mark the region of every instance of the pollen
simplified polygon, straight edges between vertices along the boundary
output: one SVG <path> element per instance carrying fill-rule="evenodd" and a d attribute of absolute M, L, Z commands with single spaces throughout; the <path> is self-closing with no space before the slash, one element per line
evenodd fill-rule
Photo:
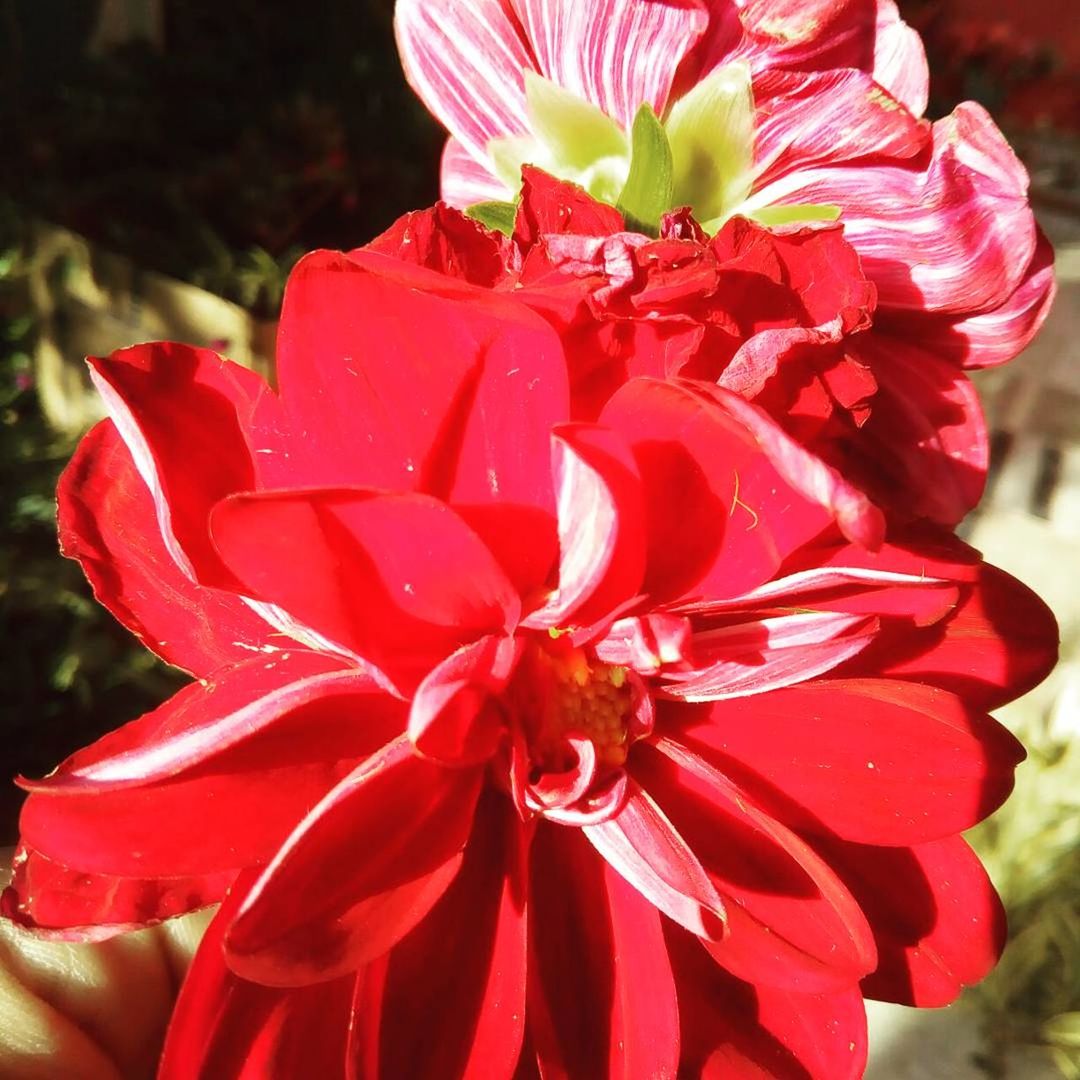
<path fill-rule="evenodd" d="M 538 702 L 538 714 L 533 717 L 532 754 L 537 763 L 547 769 L 560 769 L 569 764 L 560 760 L 567 754 L 567 736 L 575 734 L 587 737 L 596 748 L 598 762 L 603 769 L 614 769 L 624 765 L 629 750 L 628 727 L 632 709 L 631 687 L 628 682 L 626 668 L 603 663 L 579 648 L 568 647 L 557 651 L 538 651 L 538 673 L 546 689 Z"/>

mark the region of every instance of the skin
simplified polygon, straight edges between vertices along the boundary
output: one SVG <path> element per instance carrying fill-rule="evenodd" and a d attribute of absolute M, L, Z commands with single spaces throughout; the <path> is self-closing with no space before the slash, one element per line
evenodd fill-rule
<path fill-rule="evenodd" d="M 42 940 L 7 920 L 0 920 L 0 1075 L 7 1080 L 52 1080 L 60 1075 L 71 1080 L 140 1080 L 154 1076 L 168 1019 L 185 971 L 213 913 L 211 908 L 145 930 L 122 935 L 100 943 L 82 944 Z M 6 884 L 7 873 L 0 873 L 0 885 Z M 10 864 L 10 851 L 3 860 Z"/>

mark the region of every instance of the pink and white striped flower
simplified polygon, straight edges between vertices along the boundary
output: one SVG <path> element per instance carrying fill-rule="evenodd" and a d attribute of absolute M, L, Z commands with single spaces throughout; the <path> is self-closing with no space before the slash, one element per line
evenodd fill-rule
<path fill-rule="evenodd" d="M 443 159 L 442 184 L 445 200 L 459 207 L 513 196 L 523 162 L 580 184 L 595 197 L 615 204 L 625 197 L 635 146 L 633 122 L 644 104 L 654 112 L 668 148 L 663 177 L 651 176 L 666 210 L 688 204 L 710 232 L 737 213 L 767 224 L 839 218 L 879 292 L 878 323 L 930 358 L 932 380 L 942 381 L 953 366 L 980 367 L 1009 360 L 1029 342 L 1045 317 L 1053 292 L 1052 253 L 1038 232 L 1027 199 L 1027 174 L 984 109 L 970 102 L 934 124 L 924 119 L 929 74 L 919 36 L 900 20 L 894 0 L 424 0 L 398 0 L 395 23 L 407 77 L 425 103 L 451 133 Z"/>

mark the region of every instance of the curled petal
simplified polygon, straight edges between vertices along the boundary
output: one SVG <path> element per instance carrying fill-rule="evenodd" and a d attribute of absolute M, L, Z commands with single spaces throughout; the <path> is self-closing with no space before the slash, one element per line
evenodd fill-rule
<path fill-rule="evenodd" d="M 667 673 L 663 687 L 665 694 L 687 701 L 713 701 L 766 693 L 824 674 L 863 650 L 876 634 L 878 623 L 874 617 L 828 612 L 812 612 L 761 619 L 694 634 L 693 645 L 696 670 Z"/>
<path fill-rule="evenodd" d="M 619 814 L 601 824 L 586 826 L 583 831 L 597 851 L 631 884 L 652 903 L 671 918 L 699 936 L 714 940 L 723 939 L 727 914 L 723 903 L 693 852 L 649 795 L 631 780 L 628 798 Z"/>
<path fill-rule="evenodd" d="M 894 0 L 876 0 L 877 20 L 874 42 L 873 78 L 916 117 L 921 117 L 926 109 L 929 93 L 929 71 L 924 47 L 919 33 L 904 23 Z"/>
<path fill-rule="evenodd" d="M 171 555 L 161 534 L 152 497 L 112 421 L 103 421 L 84 437 L 60 479 L 57 496 L 60 541 L 63 554 L 80 562 L 98 601 L 159 657 L 200 677 L 262 652 L 277 653 L 282 643 L 274 639 L 273 628 L 234 594 L 193 583 Z"/>
<path fill-rule="evenodd" d="M 226 495 L 255 489 L 257 472 L 253 418 L 263 399 L 272 397 L 267 383 L 259 376 L 206 350 L 170 343 L 134 346 L 104 359 L 91 358 L 91 376 L 152 497 L 162 540 L 176 565 L 191 580 L 211 584 L 232 584 L 209 540 L 208 523 L 209 508 Z"/>
<path fill-rule="evenodd" d="M 687 660 L 690 652 L 692 632 L 689 620 L 685 616 L 661 612 L 621 619 L 615 622 L 603 639 L 595 644 L 596 655 L 607 664 L 629 667 L 642 674 L 654 674 L 665 665 L 675 665 Z"/>

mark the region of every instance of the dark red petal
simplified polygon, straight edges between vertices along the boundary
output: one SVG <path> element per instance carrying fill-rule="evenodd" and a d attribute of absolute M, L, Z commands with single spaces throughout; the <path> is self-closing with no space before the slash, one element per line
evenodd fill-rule
<path fill-rule="evenodd" d="M 647 520 L 647 569 L 644 588 L 656 599 L 674 599 L 691 591 L 713 596 L 734 596 L 770 579 L 784 557 L 822 531 L 831 520 L 825 511 L 802 498 L 781 477 L 748 431 L 711 402 L 683 386 L 646 379 L 633 379 L 616 392 L 604 409 L 600 421 L 618 430 L 632 446 L 641 473 Z"/>
<path fill-rule="evenodd" d="M 280 1080 L 307 1075 L 331 1080 L 345 1077 L 347 1036 L 350 1022 L 353 978 L 348 977 L 310 987 L 282 991 L 241 980 L 226 967 L 222 939 L 252 879 L 247 875 L 235 885 L 207 930 L 183 983 L 170 1024 L 157 1080 L 191 1080 L 195 1077 L 227 1077 L 231 1080 Z"/>
<path fill-rule="evenodd" d="M 855 354 L 869 365 L 878 383 L 869 421 L 849 438 L 845 454 L 850 458 L 852 475 L 866 476 L 866 485 L 882 505 L 891 507 L 904 518 L 926 518 L 954 527 L 979 500 L 985 483 L 989 443 L 979 396 L 968 378 L 950 362 L 897 336 L 876 331 L 860 338 L 854 348 Z"/>
<path fill-rule="evenodd" d="M 519 588 L 535 587 L 545 579 L 555 554 L 554 497 L 550 475 L 550 428 L 569 416 L 566 366 L 559 337 L 547 323 L 508 295 L 480 288 L 362 249 L 347 256 L 323 251 L 307 256 L 295 269 L 286 289 L 278 350 L 278 371 L 286 410 L 303 439 L 290 451 L 305 458 L 309 486 L 354 485 L 397 491 L 425 491 L 452 502 L 492 547 Z M 402 335 L 403 326 L 422 331 Z"/>
<path fill-rule="evenodd" d="M 434 207 L 407 213 L 362 249 L 380 253 L 485 287 L 493 288 L 510 277 L 511 261 L 510 241 L 502 234 L 490 231 L 474 220 L 444 203 L 437 203 Z"/>
<path fill-rule="evenodd" d="M 238 496 L 221 503 L 212 514 L 212 533 L 224 560 L 253 596 L 282 608 L 340 648 L 375 664 L 395 679 L 414 680 L 460 646 L 484 634 L 514 627 L 520 610 L 520 598 L 486 545 L 447 505 L 426 495 L 383 495 L 364 491 L 325 490 Z"/>
<path fill-rule="evenodd" d="M 636 1080 L 641 1077 L 674 1078 L 678 1059 L 678 1017 L 675 994 L 659 913 L 591 849 L 577 831 L 543 823 L 536 832 L 530 878 L 530 957 L 528 1011 L 530 1032 L 545 1080 L 568 1080 L 579 1077 L 605 1077 L 611 1080 Z"/>
<path fill-rule="evenodd" d="M 706 1080 L 856 1080 L 863 1075 L 867 1052 L 866 1018 L 861 994 L 856 987 L 826 993 L 809 994 L 758 986 L 740 980 L 717 965 L 693 937 L 670 923 L 665 928 L 677 984 L 682 1037 L 682 1065 L 688 1076 L 700 1076 Z"/>
<path fill-rule="evenodd" d="M 526 255 L 535 243 L 550 235 L 568 233 L 581 236 L 607 236 L 624 231 L 625 223 L 621 214 L 613 207 L 595 200 L 577 185 L 554 177 L 529 164 L 522 167 L 522 187 L 513 240 Z"/>
<path fill-rule="evenodd" d="M 236 596 L 216 589 L 195 585 L 180 569 L 163 542 L 152 499 L 112 421 L 103 421 L 84 437 L 60 479 L 57 496 L 59 533 L 63 554 L 80 562 L 99 602 L 161 658 L 201 677 L 225 665 L 245 659 L 269 644 L 278 644 L 271 627 Z"/>
<path fill-rule="evenodd" d="M 357 1080 L 455 1080 L 478 1076 L 510 1080 L 521 1050 L 525 1024 L 526 957 L 526 830 L 503 794 L 490 790 L 481 800 L 459 874 L 422 922 L 360 976 L 352 1048 Z"/>
<path fill-rule="evenodd" d="M 962 838 L 955 836 L 908 848 L 869 847 L 816 837 L 810 840 L 844 879 L 865 912 L 873 928 L 879 956 L 878 968 L 862 983 L 866 996 L 922 1007 L 938 1007 L 951 1003 L 965 986 L 978 982 L 993 968 L 1004 946 L 1006 934 L 1005 911 L 982 865 Z"/>
<path fill-rule="evenodd" d="M 12 881 L 0 900 L 0 913 L 25 926 L 63 940 L 84 941 L 98 940 L 158 922 L 216 902 L 223 896 L 235 874 L 229 871 L 204 876 L 149 879 L 85 873 L 52 861 L 23 843 L 14 856 Z"/>
<path fill-rule="evenodd" d="M 817 992 L 852 985 L 875 966 L 873 938 L 860 909 L 839 879 L 805 842 L 751 803 L 747 795 L 695 754 L 665 737 L 652 748 L 640 743 L 632 759 L 632 773 L 650 790 L 701 861 L 725 903 L 729 928 L 723 941 L 706 943 L 716 960 L 741 978 L 803 992 Z"/>
<path fill-rule="evenodd" d="M 263 378 L 206 350 L 168 342 L 137 346 L 113 354 L 107 359 L 90 359 L 92 376 L 155 502 L 157 518 L 166 549 L 186 575 L 207 584 L 229 583 L 208 535 L 208 511 L 220 499 L 235 492 L 254 490 L 257 485 L 257 450 L 279 449 L 269 430 L 255 432 L 254 416 L 272 402 L 272 393 Z"/>
<path fill-rule="evenodd" d="M 940 838 L 972 826 L 1001 804 L 1012 789 L 1015 765 L 1024 757 L 1023 748 L 1004 727 L 954 694 L 915 683 L 880 679 L 829 679 L 698 709 L 663 706 L 658 722 L 741 786 L 760 807 L 794 829 L 829 832 L 860 843 L 904 845 Z"/>
<path fill-rule="evenodd" d="M 424 917 L 446 889 L 460 865 L 483 775 L 479 769 L 446 769 L 417 756 L 405 738 L 393 742 L 356 769 L 311 811 L 252 889 L 227 936 L 228 963 L 238 973 L 269 985 L 296 986 L 330 979 L 355 970 L 386 952 Z"/>
<path fill-rule="evenodd" d="M 962 591 L 959 604 L 950 617 L 918 631 L 904 625 L 884 628 L 877 641 L 843 668 L 844 675 L 885 675 L 919 681 L 958 693 L 974 708 L 991 710 L 1016 698 L 1040 683 L 1051 671 L 1058 658 L 1058 627 L 1052 612 L 1035 593 L 1000 569 L 984 564 L 978 567 L 978 581 Z"/>

